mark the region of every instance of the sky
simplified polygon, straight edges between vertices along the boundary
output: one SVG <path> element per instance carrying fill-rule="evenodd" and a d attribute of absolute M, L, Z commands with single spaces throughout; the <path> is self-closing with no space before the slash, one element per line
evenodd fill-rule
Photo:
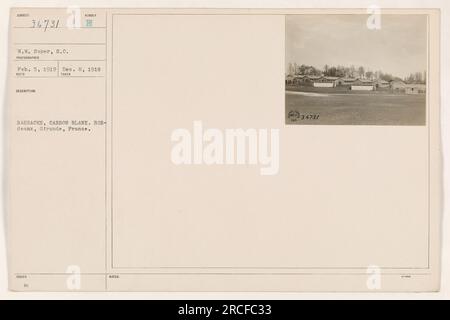
<path fill-rule="evenodd" d="M 379 70 L 403 78 L 412 73 L 425 71 L 427 67 L 427 15 L 397 15 L 381 14 L 381 30 L 372 30 L 367 27 L 367 20 L 370 15 L 291 15 L 286 17 L 286 69 L 290 62 L 294 63 L 309 65 L 322 69 L 325 65 L 362 66 L 367 70 L 375 71 Z"/>

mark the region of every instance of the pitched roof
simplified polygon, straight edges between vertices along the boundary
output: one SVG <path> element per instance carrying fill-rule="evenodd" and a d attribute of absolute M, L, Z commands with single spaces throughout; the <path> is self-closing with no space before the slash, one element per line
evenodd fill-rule
<path fill-rule="evenodd" d="M 322 78 L 322 76 L 307 76 L 308 78 L 313 79 L 313 80 Z"/>
<path fill-rule="evenodd" d="M 392 80 L 388 82 L 393 83 L 398 83 L 405 84 L 405 82 L 401 80 Z"/>
<path fill-rule="evenodd" d="M 356 80 L 359 81 L 366 83 L 373 83 L 373 81 L 369 79 L 363 79 L 360 78 Z"/>

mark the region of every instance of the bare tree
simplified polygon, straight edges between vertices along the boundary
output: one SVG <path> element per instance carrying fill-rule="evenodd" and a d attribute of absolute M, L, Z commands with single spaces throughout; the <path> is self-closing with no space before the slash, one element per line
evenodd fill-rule
<path fill-rule="evenodd" d="M 359 77 L 362 77 L 363 78 L 365 74 L 365 70 L 364 67 L 360 66 L 358 69 L 358 73 Z"/>

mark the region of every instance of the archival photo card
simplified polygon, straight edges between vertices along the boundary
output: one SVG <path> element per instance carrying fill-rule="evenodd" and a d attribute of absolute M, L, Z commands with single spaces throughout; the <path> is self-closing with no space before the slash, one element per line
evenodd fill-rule
<path fill-rule="evenodd" d="M 247 9 L 41 8 L 22 7 L 10 10 L 9 48 L 6 107 L 8 132 L 7 165 L 8 277 L 10 291 L 29 292 L 273 292 L 433 292 L 440 289 L 442 176 L 440 136 L 441 24 L 439 9 L 324 9 Z"/>
<path fill-rule="evenodd" d="M 372 16 L 353 14 L 328 15 L 314 14 L 312 15 L 286 15 L 285 106 L 285 117 L 287 125 L 369 125 L 422 126 L 426 125 L 427 87 L 428 16 L 424 14 L 383 14 Z"/>

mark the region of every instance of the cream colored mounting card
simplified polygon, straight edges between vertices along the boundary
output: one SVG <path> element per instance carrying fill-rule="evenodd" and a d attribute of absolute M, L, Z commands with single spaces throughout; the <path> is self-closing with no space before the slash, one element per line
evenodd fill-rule
<path fill-rule="evenodd" d="M 439 114 L 440 101 L 439 10 L 397 9 L 306 10 L 294 9 L 185 9 L 13 8 L 10 17 L 8 89 L 8 226 L 10 290 L 20 291 L 437 291 L 440 283 L 440 239 L 441 181 Z"/>

